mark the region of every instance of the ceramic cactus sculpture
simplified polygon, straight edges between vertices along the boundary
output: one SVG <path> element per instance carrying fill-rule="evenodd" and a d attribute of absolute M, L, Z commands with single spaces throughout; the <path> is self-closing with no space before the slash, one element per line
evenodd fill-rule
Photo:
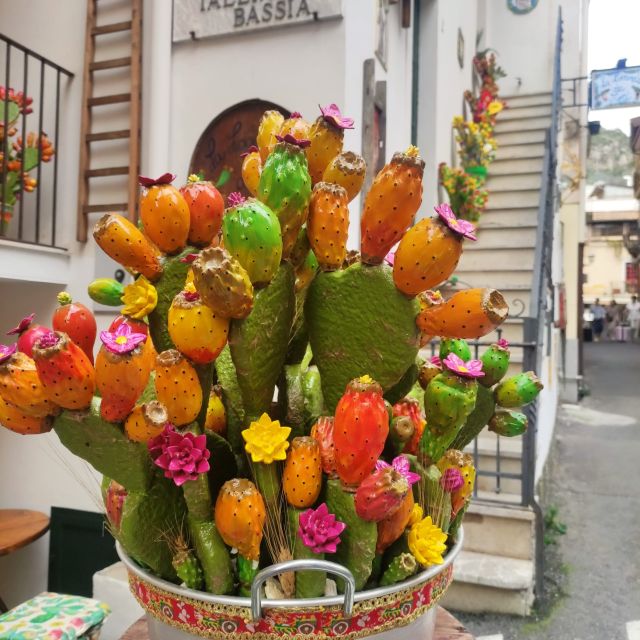
<path fill-rule="evenodd" d="M 17 326 L 7 332 L 7 335 L 17 335 L 18 337 L 16 345 L 19 352 L 24 354 L 30 358 L 33 358 L 33 345 L 41 336 L 50 332 L 49 328 L 33 323 L 36 314 L 31 314 L 21 320 Z"/>
<path fill-rule="evenodd" d="M 241 155 L 243 159 L 241 171 L 244 184 L 251 196 L 256 197 L 262 169 L 262 161 L 259 150 L 257 146 L 250 146 L 248 150 Z"/>
<path fill-rule="evenodd" d="M 158 401 L 163 404 L 167 412 L 167 420 L 177 426 L 188 425 L 196 419 L 201 410 L 203 401 L 203 394 L 195 367 L 179 351 L 171 349 L 162 352 L 156 356 L 154 385 Z"/>
<path fill-rule="evenodd" d="M 211 182 L 201 180 L 198 175 L 193 174 L 188 177 L 187 184 L 180 188 L 180 192 L 188 206 L 190 217 L 188 235 L 188 243 L 197 246 L 208 246 L 220 231 L 224 209 L 224 201 L 222 195 Z"/>
<path fill-rule="evenodd" d="M 348 198 L 346 190 L 341 186 L 326 182 L 318 182 L 313 189 L 309 209 L 309 217 L 307 223 L 307 234 L 310 246 L 316 257 L 321 268 L 327 270 L 334 270 L 342 267 L 346 256 L 346 246 L 349 223 Z"/>
<path fill-rule="evenodd" d="M 264 113 L 260 119 L 257 137 L 257 145 L 262 163 L 266 161 L 277 141 L 276 137 L 279 133 L 284 123 L 285 119 L 281 113 L 275 110 L 269 110 Z"/>
<path fill-rule="evenodd" d="M 95 318 L 89 309 L 81 303 L 73 302 L 71 296 L 66 292 L 62 292 L 58 294 L 57 299 L 60 306 L 56 310 L 53 315 L 52 322 L 52 328 L 57 331 L 66 333 L 72 341 L 82 349 L 92 364 L 94 359 L 93 354 L 93 350 L 97 332 L 97 327 Z"/>
<path fill-rule="evenodd" d="M 335 156 L 326 167 L 322 175 L 322 181 L 335 184 L 342 187 L 346 190 L 348 201 L 351 202 L 360 192 L 364 182 L 366 171 L 366 164 L 363 158 L 359 155 L 351 151 L 347 151 Z"/>

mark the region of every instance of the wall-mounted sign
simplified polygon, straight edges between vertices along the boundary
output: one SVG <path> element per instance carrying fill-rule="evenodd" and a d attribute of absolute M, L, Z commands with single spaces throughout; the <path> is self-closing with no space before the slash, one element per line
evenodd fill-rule
<path fill-rule="evenodd" d="M 635 66 L 591 71 L 590 106 L 593 110 L 636 106 L 640 105 L 640 66 Z"/>
<path fill-rule="evenodd" d="M 177 42 L 187 40 L 226 35 L 311 22 L 342 17 L 342 0 L 173 0 L 173 41 Z"/>
<path fill-rule="evenodd" d="M 527 14 L 534 10 L 538 4 L 538 0 L 507 0 L 507 5 L 510 11 L 516 14 L 521 15 Z"/>

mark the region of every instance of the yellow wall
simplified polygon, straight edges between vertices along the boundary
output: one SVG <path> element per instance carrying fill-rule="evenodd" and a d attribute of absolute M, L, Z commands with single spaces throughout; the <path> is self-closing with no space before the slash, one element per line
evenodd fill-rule
<path fill-rule="evenodd" d="M 590 238 L 585 246 L 584 259 L 584 272 L 587 280 L 583 287 L 583 293 L 586 304 L 592 302 L 599 296 L 602 302 L 607 303 L 614 297 L 619 302 L 623 302 L 629 299 L 629 295 L 625 291 L 625 263 L 631 261 L 631 257 L 623 245 L 621 237 Z"/>

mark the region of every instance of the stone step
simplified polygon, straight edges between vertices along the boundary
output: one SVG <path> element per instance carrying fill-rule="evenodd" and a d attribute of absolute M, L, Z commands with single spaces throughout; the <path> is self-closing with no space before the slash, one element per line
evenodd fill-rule
<path fill-rule="evenodd" d="M 495 138 L 498 147 L 508 145 L 519 145 L 533 143 L 544 143 L 547 128 L 534 128 L 536 129 L 524 130 L 519 130 L 502 133 L 496 133 Z"/>
<path fill-rule="evenodd" d="M 539 171 L 527 173 L 515 173 L 503 175 L 490 175 L 485 184 L 485 188 L 489 191 L 489 201 L 492 197 L 496 193 L 503 191 L 539 189 L 541 185 L 541 175 Z"/>
<path fill-rule="evenodd" d="M 490 165 L 488 174 L 490 180 L 495 176 L 511 175 L 524 174 L 541 173 L 543 164 L 542 157 L 538 158 L 510 159 L 497 159 Z"/>
<path fill-rule="evenodd" d="M 465 254 L 472 252 L 481 250 L 509 248 L 530 248 L 535 247 L 536 241 L 536 228 L 531 226 L 527 227 L 519 227 L 504 226 L 500 227 L 479 227 L 477 234 L 478 241 L 474 242 L 465 242 L 464 251 Z"/>
<path fill-rule="evenodd" d="M 550 114 L 549 116 L 529 117 L 523 117 L 511 119 L 499 119 L 496 124 L 495 129 L 495 133 L 498 134 L 517 131 L 525 131 L 539 129 L 545 129 L 549 127 L 551 122 Z"/>
<path fill-rule="evenodd" d="M 521 107 L 544 106 L 551 107 L 552 99 L 551 93 L 545 92 L 529 94 L 518 94 L 510 96 L 499 96 L 506 102 L 509 109 L 521 108 Z"/>
<path fill-rule="evenodd" d="M 496 156 L 496 162 L 503 160 L 537 158 L 542 159 L 544 152 L 544 142 L 532 142 L 532 143 L 503 146 L 498 145 Z"/>
<path fill-rule="evenodd" d="M 499 123 L 505 121 L 531 117 L 551 117 L 551 103 L 534 106 L 518 106 L 510 105 L 497 116 L 497 122 Z"/>
<path fill-rule="evenodd" d="M 525 189 L 527 190 L 511 191 L 493 192 L 489 194 L 488 207 L 489 210 L 524 208 L 537 208 L 539 203 L 540 195 L 539 189 Z"/>
<path fill-rule="evenodd" d="M 450 610 L 478 613 L 494 613 L 524 616 L 529 615 L 533 601 L 534 563 L 530 560 L 511 558 L 463 550 L 454 563 L 454 581 L 444 597 L 441 604 Z"/>
<path fill-rule="evenodd" d="M 490 269 L 498 264 L 504 267 L 505 271 L 511 270 L 512 266 L 521 265 L 533 265 L 534 255 L 534 248 L 510 248 L 490 248 L 486 249 L 480 248 L 471 251 L 465 250 L 459 266 L 464 270 L 486 270 Z"/>
<path fill-rule="evenodd" d="M 528 209 L 524 208 L 520 209 L 507 210 L 503 209 L 493 211 L 489 209 L 482 214 L 478 223 L 476 223 L 480 230 L 487 228 L 508 226 L 517 227 L 537 226 L 538 210 L 536 206 Z"/>

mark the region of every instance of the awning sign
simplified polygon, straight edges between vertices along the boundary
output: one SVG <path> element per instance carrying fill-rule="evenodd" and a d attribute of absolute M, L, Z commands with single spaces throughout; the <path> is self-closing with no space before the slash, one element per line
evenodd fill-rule
<path fill-rule="evenodd" d="M 599 70 L 592 70 L 591 75 L 591 102 L 590 106 L 593 110 L 614 108 L 631 107 L 640 105 L 640 66 Z"/>

